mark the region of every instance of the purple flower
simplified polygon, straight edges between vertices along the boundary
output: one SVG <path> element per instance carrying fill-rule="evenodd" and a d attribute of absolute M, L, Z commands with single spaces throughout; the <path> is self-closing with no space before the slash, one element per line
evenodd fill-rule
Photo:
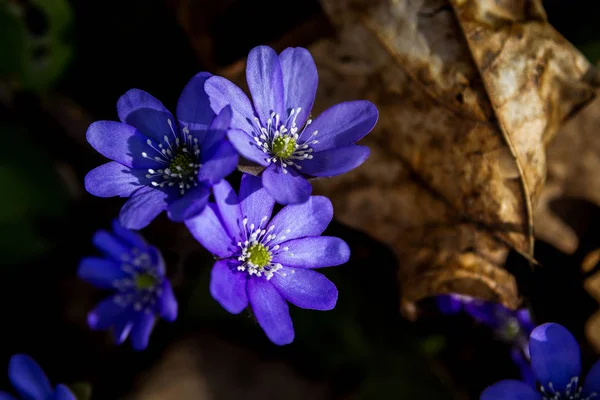
<path fill-rule="evenodd" d="M 278 55 L 269 46 L 259 46 L 250 51 L 247 62 L 246 75 L 253 105 L 241 89 L 225 78 L 214 76 L 207 80 L 205 88 L 214 111 L 219 112 L 229 104 L 233 108 L 232 130 L 228 132 L 229 139 L 243 157 L 266 167 L 261 177 L 263 185 L 280 204 L 302 203 L 309 198 L 312 188 L 307 178 L 339 175 L 355 168 L 363 163 L 369 155 L 369 148 L 353 144 L 366 135 L 376 124 L 379 112 L 370 101 L 356 101 L 340 103 L 326 110 L 313 121 L 308 119 L 315 97 L 318 80 L 317 69 L 310 53 L 305 48 L 288 48 Z"/>
<path fill-rule="evenodd" d="M 533 373 L 540 387 L 539 391 L 532 386 L 516 380 L 507 380 L 501 381 L 485 389 L 481 396 L 481 400 L 551 400 L 574 399 L 585 400 L 600 399 L 600 361 L 595 362 L 584 381 L 581 377 L 580 349 L 577 342 L 571 333 L 563 326 L 553 323 L 546 323 L 535 328 L 530 336 L 529 348 Z"/>
<path fill-rule="evenodd" d="M 88 315 L 88 323 L 91 329 L 103 330 L 111 327 L 115 342 L 121 345 L 130 335 L 134 349 L 141 350 L 146 349 L 157 315 L 170 322 L 176 320 L 178 307 L 170 284 L 165 275 L 165 266 L 160 252 L 154 247 L 146 243 L 143 238 L 134 232 L 124 228 L 115 220 L 113 226 L 114 236 L 103 230 L 98 231 L 93 238 L 94 245 L 104 253 L 104 258 L 92 257 L 84 258 L 79 265 L 78 276 L 96 287 L 114 290 L 116 293 L 99 303 Z"/>
<path fill-rule="evenodd" d="M 339 238 L 320 236 L 332 219 L 333 211 L 331 203 L 326 197 L 312 196 L 303 204 L 286 206 L 271 219 L 275 199 L 262 186 L 259 178 L 244 173 L 238 197 L 226 180 L 214 186 L 215 204 L 210 203 L 200 215 L 185 222 L 193 236 L 205 247 L 219 259 L 213 266 L 210 285 L 211 294 L 229 313 L 238 314 L 250 304 L 254 315 L 270 340 L 278 345 L 290 344 L 294 338 L 294 330 L 286 301 L 302 308 L 317 310 L 331 310 L 337 302 L 338 292 L 333 283 L 313 269 L 346 263 L 350 253 L 348 245 Z"/>
<path fill-rule="evenodd" d="M 91 124 L 87 132 L 87 141 L 100 153 L 113 161 L 100 166 L 89 172 L 85 178 L 85 186 L 88 192 L 99 197 L 130 197 L 120 211 L 119 220 L 123 226 L 130 229 L 140 229 L 146 226 L 163 210 L 167 210 L 171 220 L 180 222 L 199 213 L 207 203 L 211 186 L 231 173 L 237 166 L 238 154 L 225 137 L 231 121 L 231 108 L 224 107 L 216 117 L 209 105 L 204 89 L 204 83 L 212 74 L 202 72 L 193 77 L 184 88 L 177 105 L 177 121 L 158 99 L 141 90 L 131 89 L 117 101 L 117 112 L 121 122 L 107 121 L 98 121 Z"/>
<path fill-rule="evenodd" d="M 46 375 L 37 363 L 29 356 L 22 354 L 15 354 L 10 358 L 8 373 L 9 379 L 18 395 L 24 400 L 76 400 L 76 398 L 72 393 L 65 385 L 59 384 L 53 389 Z M 5 392 L 0 392 L 0 400 L 16 400 L 18 399 Z"/>

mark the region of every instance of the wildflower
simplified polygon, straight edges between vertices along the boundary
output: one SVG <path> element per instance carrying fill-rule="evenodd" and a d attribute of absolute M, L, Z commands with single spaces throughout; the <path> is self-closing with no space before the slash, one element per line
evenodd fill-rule
<path fill-rule="evenodd" d="M 330 201 L 326 197 L 312 196 L 303 204 L 286 206 L 271 219 L 275 199 L 262 187 L 259 177 L 244 174 L 240 187 L 239 198 L 225 180 L 214 186 L 215 204 L 210 203 L 200 215 L 185 222 L 193 236 L 205 247 L 218 258 L 212 269 L 210 288 L 212 296 L 230 313 L 237 314 L 244 310 L 249 304 L 256 319 L 270 340 L 278 345 L 290 344 L 294 338 L 294 330 L 286 301 L 302 308 L 317 310 L 330 310 L 336 305 L 338 294 L 335 285 L 324 276 L 312 269 L 328 266 L 335 266 L 348 262 L 349 248 L 345 242 L 335 237 L 320 236 L 332 219 L 333 209 Z"/>
<path fill-rule="evenodd" d="M 160 252 L 154 247 L 146 243 L 143 238 L 134 232 L 124 228 L 115 220 L 113 226 L 113 235 L 103 230 L 98 231 L 93 238 L 94 245 L 104 253 L 103 258 L 93 257 L 84 258 L 79 265 L 78 276 L 96 287 L 114 290 L 116 293 L 99 303 L 88 315 L 88 323 L 91 329 L 102 330 L 112 327 L 113 336 L 116 343 L 121 345 L 130 335 L 134 349 L 141 350 L 146 349 L 157 315 L 170 322 L 176 319 L 178 306 L 170 284 L 165 275 L 165 266 Z"/>
<path fill-rule="evenodd" d="M 516 380 L 507 380 L 501 381 L 485 389 L 481 396 L 481 400 L 500 400 L 509 399 L 532 400 L 553 400 L 572 399 L 587 400 L 600 399 L 600 361 L 595 362 L 585 380 L 581 379 L 581 371 L 580 350 L 577 342 L 571 333 L 561 325 L 553 323 L 546 323 L 535 328 L 530 336 L 529 349 L 531 356 L 531 367 L 539 385 L 539 392 L 535 387 Z"/>
<path fill-rule="evenodd" d="M 207 203 L 211 186 L 232 172 L 237 166 L 238 154 L 225 138 L 231 119 L 231 108 L 224 107 L 215 118 L 203 89 L 204 83 L 211 75 L 207 73 L 199 73 L 190 80 L 182 92 L 177 105 L 177 121 L 158 99 L 139 89 L 131 89 L 118 100 L 117 109 L 120 122 L 108 121 L 98 121 L 91 124 L 87 132 L 87 141 L 99 152 L 112 161 L 90 171 L 85 178 L 86 191 L 96 196 L 103 197 L 121 196 L 130 198 L 122 207 L 119 217 L 120 223 L 128 229 L 140 229 L 146 226 L 162 211 L 166 209 L 171 220 L 180 222 L 199 213 Z"/>
<path fill-rule="evenodd" d="M 309 198 L 312 188 L 307 178 L 339 175 L 360 166 L 369 155 L 369 148 L 353 144 L 366 135 L 375 125 L 379 114 L 376 108 L 370 101 L 354 101 L 340 103 L 329 108 L 313 121 L 309 116 L 315 97 L 318 80 L 317 69 L 310 53 L 305 48 L 288 48 L 278 55 L 269 46 L 258 46 L 250 51 L 247 62 L 246 75 L 253 105 L 241 89 L 225 78 L 215 76 L 208 79 L 204 86 L 213 110 L 217 113 L 229 104 L 233 108 L 232 130 L 228 132 L 229 139 L 242 156 L 265 167 L 261 177 L 263 185 L 279 204 L 302 203 Z"/>
<path fill-rule="evenodd" d="M 10 358 L 8 371 L 9 379 L 18 395 L 24 400 L 76 400 L 76 398 L 72 393 L 65 385 L 59 384 L 53 389 L 48 378 L 38 364 L 29 356 L 22 354 L 15 354 Z M 5 392 L 0 392 L 0 400 L 17 400 L 15 397 Z"/>

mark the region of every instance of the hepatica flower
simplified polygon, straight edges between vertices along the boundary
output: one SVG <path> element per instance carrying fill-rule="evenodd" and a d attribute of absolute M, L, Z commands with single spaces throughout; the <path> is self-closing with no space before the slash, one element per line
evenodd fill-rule
<path fill-rule="evenodd" d="M 111 328 L 116 343 L 121 345 L 130 335 L 134 349 L 141 350 L 147 347 L 150 335 L 157 315 L 170 322 L 176 319 L 178 306 L 170 284 L 165 275 L 165 266 L 161 255 L 156 248 L 147 244 L 141 236 L 122 227 L 116 220 L 113 224 L 114 235 L 100 229 L 93 238 L 94 244 L 104 253 L 104 257 L 90 257 L 82 259 L 78 271 L 79 277 L 97 287 L 116 291 L 113 295 L 99 303 L 88 315 L 88 325 L 96 331 Z"/>
<path fill-rule="evenodd" d="M 529 348 L 533 373 L 539 385 L 539 390 L 523 382 L 512 380 L 505 380 L 497 383 L 485 389 L 481 396 L 481 400 L 564 400 L 568 399 L 591 400 L 600 399 L 600 361 L 595 362 L 584 381 L 581 371 L 580 350 L 577 342 L 571 333 L 563 326 L 553 323 L 546 323 L 535 328 L 530 336 Z"/>
<path fill-rule="evenodd" d="M 53 389 L 50 382 L 45 374 L 38 364 L 29 356 L 22 354 L 16 354 L 11 357 L 8 370 L 9 380 L 21 399 L 26 400 L 78 400 L 65 385 L 59 384 Z M 17 400 L 17 398 L 5 392 L 0 392 L 0 400 Z"/>
<path fill-rule="evenodd" d="M 286 206 L 271 219 L 275 199 L 262 186 L 258 177 L 244 174 L 238 197 L 227 182 L 223 181 L 214 187 L 215 204 L 210 203 L 199 216 L 185 222 L 195 238 L 218 258 L 212 269 L 210 289 L 212 295 L 229 313 L 238 314 L 250 305 L 256 319 L 270 340 L 278 345 L 290 344 L 295 336 L 287 302 L 302 308 L 317 310 L 331 310 L 337 302 L 338 292 L 333 283 L 313 269 L 328 266 L 335 266 L 347 262 L 350 248 L 340 238 L 320 236 L 332 219 L 333 209 L 330 201 L 326 197 L 312 196 L 303 204 Z"/>
<path fill-rule="evenodd" d="M 167 210 L 170 219 L 180 222 L 199 213 L 207 203 L 211 186 L 232 172 L 237 166 L 238 154 L 225 137 L 231 118 L 231 109 L 224 106 L 216 117 L 211 109 L 204 88 L 204 83 L 211 75 L 207 73 L 199 73 L 191 79 L 182 92 L 177 105 L 177 120 L 156 98 L 141 90 L 131 89 L 117 101 L 117 109 L 120 122 L 100 121 L 92 123 L 87 132 L 87 141 L 99 152 L 112 161 L 94 169 L 85 178 L 85 186 L 88 192 L 99 197 L 130 197 L 120 211 L 119 220 L 125 228 L 140 229 L 146 226 L 163 210 Z"/>
<path fill-rule="evenodd" d="M 312 188 L 307 179 L 314 177 L 329 177 L 349 171 L 362 164 L 369 155 L 369 148 L 353 144 L 373 129 L 378 117 L 378 111 L 370 101 L 355 101 L 340 103 L 326 110 L 314 120 L 309 119 L 318 83 L 317 69 L 310 53 L 305 48 L 288 48 L 278 55 L 268 46 L 259 46 L 250 51 L 247 62 L 246 76 L 253 104 L 240 88 L 224 78 L 215 76 L 208 79 L 205 86 L 213 110 L 218 113 L 229 104 L 233 110 L 232 129 L 227 136 L 242 156 L 265 167 L 262 177 L 262 184 L 280 204 L 302 203 L 309 198 Z"/>

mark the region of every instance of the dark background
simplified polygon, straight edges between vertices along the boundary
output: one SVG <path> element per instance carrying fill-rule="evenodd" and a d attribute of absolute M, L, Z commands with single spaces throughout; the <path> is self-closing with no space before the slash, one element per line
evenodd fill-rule
<path fill-rule="evenodd" d="M 443 317 L 430 299 L 422 302 L 417 323 L 408 322 L 399 315 L 395 269 L 398 262 L 391 250 L 363 234 L 333 222 L 327 233 L 346 239 L 352 250 L 352 260 L 345 266 L 325 272 L 341 290 L 337 309 L 324 313 L 296 309 L 292 311 L 297 334 L 292 346 L 274 347 L 247 314 L 229 316 L 208 294 L 208 272 L 213 260 L 183 229 L 162 215 L 142 234 L 163 251 L 180 305 L 180 316 L 174 324 L 158 323 L 147 350 L 137 354 L 126 344 L 116 348 L 106 332 L 89 332 L 84 316 L 104 294 L 75 278 L 79 258 L 96 253 L 90 242 L 94 230 L 108 228 L 124 200 L 95 198 L 83 190 L 83 176 L 105 160 L 85 143 L 85 131 L 91 120 L 116 119 L 116 100 L 133 86 L 148 91 L 173 110 L 184 83 L 199 70 L 217 71 L 244 57 L 257 44 L 271 44 L 280 52 L 286 45 L 304 45 L 333 32 L 316 1 L 306 0 L 289 7 L 283 1 L 124 0 L 116 1 L 0 0 L 0 303 L 3 344 L 0 348 L 0 372 L 13 353 L 30 353 L 56 382 L 72 383 L 82 398 L 105 399 L 195 399 L 277 398 L 393 399 L 476 399 L 484 387 L 501 379 L 518 378 L 518 370 L 511 364 L 507 346 L 494 340 L 491 332 L 465 315 Z M 509 257 L 507 266 L 519 279 L 521 292 L 526 296 L 538 322 L 553 321 L 564 324 L 580 339 L 586 367 L 597 357 L 585 340 L 583 326 L 599 304 L 584 291 L 579 266 L 586 253 L 600 246 L 599 208 L 574 199 L 561 201 L 553 206 L 578 227 L 582 241 L 578 252 L 570 257 L 539 241 L 535 256 L 544 266 L 533 271 L 516 254 Z M 597 26 L 600 2 L 545 1 L 551 23 L 594 62 L 600 57 L 600 31 Z M 183 385 L 183 375 L 201 379 L 210 397 L 193 390 L 173 396 L 156 388 Z M 184 3 L 192 29 L 183 29 L 175 15 Z M 16 22 L 6 15 L 8 5 L 22 9 L 22 18 Z M 0 388 L 10 388 L 5 374 L 0 374 Z M 150 387 L 155 397 L 143 393 Z"/>

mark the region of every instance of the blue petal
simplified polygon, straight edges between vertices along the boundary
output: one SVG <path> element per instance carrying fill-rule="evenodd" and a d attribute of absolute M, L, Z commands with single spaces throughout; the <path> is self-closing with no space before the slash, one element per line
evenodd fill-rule
<path fill-rule="evenodd" d="M 376 123 L 378 118 L 378 112 L 376 107 L 370 101 L 358 101 L 344 102 L 333 106 L 327 109 L 312 122 L 306 129 L 305 134 L 312 134 L 315 130 L 319 133 L 314 137 L 319 143 L 311 145 L 315 152 L 318 152 L 334 148 L 347 146 L 354 143 L 359 140 L 372 130 Z"/>
<path fill-rule="evenodd" d="M 119 345 L 123 343 L 127 338 L 130 333 L 132 328 L 134 324 L 126 313 L 122 313 L 119 318 L 117 318 L 112 327 L 112 334 L 115 344 Z"/>
<path fill-rule="evenodd" d="M 589 395 L 591 397 L 594 393 L 598 396 L 600 396 L 600 359 L 594 363 L 594 364 L 588 374 L 584 382 L 583 389 L 583 393 L 582 397 L 585 398 Z"/>
<path fill-rule="evenodd" d="M 247 218 L 252 223 L 258 225 L 263 217 L 267 217 L 267 222 L 271 217 L 275 202 L 274 198 L 269 193 L 262 185 L 261 178 L 250 174 L 243 174 L 240 185 L 239 197 L 243 216 Z"/>
<path fill-rule="evenodd" d="M 443 314 L 451 315 L 459 312 L 462 310 L 463 304 L 460 300 L 451 295 L 440 295 L 436 297 L 436 302 L 439 309 Z"/>
<path fill-rule="evenodd" d="M 12 356 L 9 362 L 9 368 L 8 372 L 9 378 L 13 386 L 20 396 L 26 399 L 39 400 L 45 400 L 51 395 L 52 389 L 48 378 L 38 364 L 29 356 L 22 354 L 17 354 Z"/>
<path fill-rule="evenodd" d="M 68 388 L 67 386 L 60 384 L 58 384 L 55 389 L 54 392 L 54 398 L 51 400 L 78 400 Z"/>
<path fill-rule="evenodd" d="M 289 312 L 288 306 L 286 302 L 275 287 L 270 282 L 263 278 L 255 278 L 248 279 L 247 288 L 249 300 L 255 317 L 269 339 L 276 345 L 283 345 L 291 343 L 294 338 L 294 333 L 293 324 Z"/>
<path fill-rule="evenodd" d="M 268 157 L 266 153 L 261 150 L 252 138 L 244 131 L 233 129 L 228 131 L 227 136 L 231 143 L 239 153 L 240 155 L 249 160 L 264 166 L 269 165 L 269 162 L 266 161 Z"/>
<path fill-rule="evenodd" d="M 324 231 L 331 221 L 333 217 L 333 207 L 330 201 L 326 197 L 320 196 L 311 196 L 308 201 L 302 204 L 285 206 L 269 223 L 275 227 L 272 233 L 277 236 L 272 242 L 273 245 L 281 243 L 288 240 L 311 236 L 318 236 Z"/>
<path fill-rule="evenodd" d="M 135 191 L 139 189 L 141 185 L 137 176 L 132 173 L 130 168 L 126 167 L 119 163 L 113 161 L 102 165 L 90 171 L 84 178 L 85 186 L 86 190 L 91 194 L 100 197 L 114 197 L 112 196 L 129 197 Z"/>
<path fill-rule="evenodd" d="M 531 387 L 536 389 L 536 379 L 534 375 L 529 362 L 526 358 L 523 351 L 516 345 L 511 348 L 511 358 L 513 362 L 518 368 L 520 372 L 521 376 L 521 380 Z"/>
<path fill-rule="evenodd" d="M 223 139 L 221 142 L 213 146 L 206 152 L 204 154 L 201 160 L 201 164 L 197 179 L 201 182 L 212 186 L 229 175 L 237 168 L 239 158 L 238 153 L 231 143 Z"/>
<path fill-rule="evenodd" d="M 162 294 L 158 306 L 158 314 L 165 320 L 169 322 L 173 322 L 177 318 L 178 310 L 178 304 L 175 296 L 173 292 L 172 287 L 169 281 L 165 279 L 161 287 L 162 289 Z"/>
<path fill-rule="evenodd" d="M 92 239 L 94 246 L 98 248 L 108 256 L 118 262 L 120 262 L 129 257 L 130 252 L 130 248 L 126 244 L 119 240 L 108 232 L 104 230 L 97 230 Z"/>
<path fill-rule="evenodd" d="M 581 372 L 580 351 L 577 341 L 569 331 L 561 325 L 553 323 L 547 323 L 537 327 L 530 335 L 529 347 L 531 358 L 531 363 L 533 371 L 538 381 L 547 389 L 551 381 L 555 391 L 563 391 L 572 378 L 580 376 Z"/>
<path fill-rule="evenodd" d="M 99 288 L 110 289 L 114 289 L 113 281 L 130 276 L 122 270 L 119 264 L 111 260 L 93 257 L 86 257 L 80 262 L 77 273 L 78 277 Z"/>
<path fill-rule="evenodd" d="M 299 161 L 298 164 L 302 167 L 301 172 L 306 175 L 325 177 L 335 176 L 349 171 L 361 165 L 368 157 L 371 151 L 368 147 L 356 145 L 335 148 L 316 153 L 313 153 L 313 159 Z"/>
<path fill-rule="evenodd" d="M 504 380 L 486 388 L 481 395 L 480 400 L 541 400 L 542 398 L 540 394 L 526 384 L 522 382 L 514 380 Z"/>
<path fill-rule="evenodd" d="M 172 136 L 172 129 L 177 129 L 176 122 L 172 115 L 164 106 L 161 102 L 147 92 L 137 89 L 131 89 L 118 99 L 117 106 L 117 110 L 119 118 L 122 122 L 137 128 L 141 133 L 157 142 L 162 142 L 165 135 Z M 168 122 L 170 119 L 172 128 Z"/>
<path fill-rule="evenodd" d="M 243 241 L 247 238 L 242 236 L 242 232 L 243 226 L 242 222 L 243 218 L 239 201 L 235 192 L 231 186 L 225 179 L 213 186 L 215 201 L 219 211 L 220 218 L 230 238 L 232 238 L 234 242 Z"/>
<path fill-rule="evenodd" d="M 307 201 L 312 191 L 312 186 L 306 179 L 293 168 L 287 168 L 287 173 L 285 173 L 282 167 L 278 164 L 273 164 L 266 168 L 262 175 L 262 181 L 263 185 L 275 199 L 278 204 L 299 204 Z"/>
<path fill-rule="evenodd" d="M 269 280 L 284 298 L 291 303 L 302 308 L 316 310 L 330 310 L 334 308 L 336 304 L 338 296 L 338 291 L 334 284 L 323 275 L 314 271 L 300 268 L 296 269 L 288 268 L 284 267 Z"/>
<path fill-rule="evenodd" d="M 246 72 L 246 77 L 248 86 L 253 99 L 254 107 L 263 126 L 266 127 L 272 113 L 276 113 L 285 121 L 286 115 L 284 115 L 284 100 L 283 79 L 281 67 L 277 54 L 273 49 L 267 46 L 257 46 L 250 51 L 247 59 Z"/>
<path fill-rule="evenodd" d="M 194 238 L 211 253 L 219 257 L 226 258 L 232 256 L 237 244 L 229 236 L 219 216 L 218 210 L 215 203 L 209 203 L 205 208 L 202 213 L 195 217 L 184 221 L 187 227 Z"/>
<path fill-rule="evenodd" d="M 295 48 L 286 48 L 279 56 L 282 71 L 284 92 L 284 111 L 287 116 L 292 108 L 302 108 L 299 114 L 296 118 L 296 123 L 298 127 L 302 127 L 306 121 L 310 113 L 315 97 L 318 84 L 318 75 L 316 66 L 312 57 L 308 50 L 299 47 Z"/>
<path fill-rule="evenodd" d="M 286 267 L 309 268 L 316 268 L 334 266 L 340 265 L 345 263 L 349 260 L 350 254 L 349 246 L 343 240 L 336 237 L 320 236 L 318 237 L 307 237 L 288 241 L 281 243 L 279 251 L 273 257 L 273 262 L 280 263 Z"/>
<path fill-rule="evenodd" d="M 123 306 L 117 304 L 113 297 L 109 297 L 98 304 L 93 310 L 88 313 L 88 324 L 92 330 L 102 330 L 107 329 L 114 324 L 125 310 Z"/>
<path fill-rule="evenodd" d="M 153 159 L 143 157 L 142 152 L 152 156 L 152 150 L 147 143 L 147 138 L 130 125 L 112 121 L 98 121 L 91 124 L 88 129 L 86 135 L 88 143 L 101 154 L 106 157 L 128 167 L 141 168 L 159 168 L 160 165 Z"/>
<path fill-rule="evenodd" d="M 171 203 L 168 207 L 168 215 L 171 220 L 175 222 L 182 222 L 188 219 L 196 216 L 201 213 L 208 202 L 210 191 L 208 188 L 203 185 L 198 186 L 188 190 L 185 195 Z"/>
<path fill-rule="evenodd" d="M 247 273 L 238 271 L 235 268 L 241 264 L 232 258 L 227 260 L 220 260 L 215 263 L 211 271 L 210 292 L 213 297 L 224 309 L 233 314 L 237 314 L 244 310 L 248 305 L 248 299 L 246 291 Z"/>
<path fill-rule="evenodd" d="M 142 312 L 140 316 L 139 320 L 135 323 L 130 335 L 131 339 L 132 346 L 135 350 L 139 351 L 143 350 L 147 347 L 149 342 L 149 338 L 154 326 L 155 320 L 155 315 Z"/>
<path fill-rule="evenodd" d="M 0 392 L 0 400 L 19 400 L 17 399 L 11 395 L 5 392 Z"/>
<path fill-rule="evenodd" d="M 237 86 L 228 80 L 218 76 L 213 76 L 207 80 L 204 86 L 206 93 L 209 97 L 211 108 L 215 113 L 219 113 L 226 105 L 231 105 L 233 113 L 232 117 L 231 128 L 240 129 L 251 133 L 254 129 L 255 125 L 254 119 L 255 115 L 250 101 L 244 92 Z"/>
<path fill-rule="evenodd" d="M 214 119 L 211 124 L 208 132 L 204 140 L 201 144 L 202 152 L 209 152 L 214 146 L 218 144 L 226 137 L 226 132 L 231 128 L 232 111 L 231 107 L 232 106 L 228 105 L 224 107 Z"/>
<path fill-rule="evenodd" d="M 204 141 L 204 138 L 215 115 L 210 106 L 208 96 L 204 90 L 205 81 L 213 75 L 207 72 L 200 72 L 190 79 L 184 88 L 179 98 L 176 112 L 180 127 L 187 127 L 195 138 L 197 138 L 200 144 Z"/>
<path fill-rule="evenodd" d="M 159 190 L 148 187 L 143 187 L 131 196 L 121 209 L 119 216 L 119 221 L 125 228 L 137 230 L 144 228 L 159 214 L 167 208 L 167 194 Z"/>
<path fill-rule="evenodd" d="M 132 248 L 137 248 L 140 250 L 144 249 L 148 246 L 144 239 L 138 234 L 131 230 L 125 228 L 119 223 L 118 219 L 114 218 L 112 224 L 112 228 L 115 235 L 119 238 L 121 242 L 126 243 Z"/>

